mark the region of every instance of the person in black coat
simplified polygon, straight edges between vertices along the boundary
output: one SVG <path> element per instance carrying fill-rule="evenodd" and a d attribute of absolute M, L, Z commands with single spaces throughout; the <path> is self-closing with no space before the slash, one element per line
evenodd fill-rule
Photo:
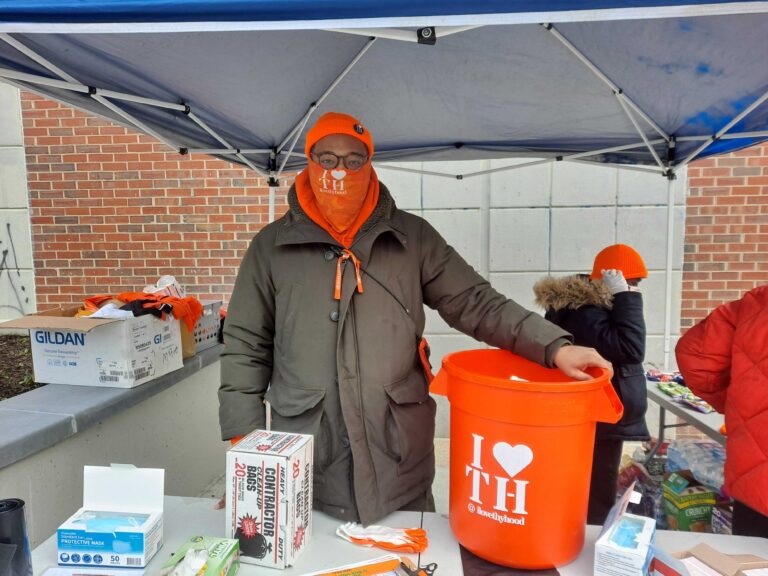
<path fill-rule="evenodd" d="M 543 279 L 534 286 L 537 304 L 546 310 L 545 318 L 573 334 L 575 344 L 594 348 L 614 365 L 614 374 L 612 383 L 624 406 L 623 418 L 616 424 L 598 423 L 594 448 L 587 523 L 602 525 L 616 499 L 618 474 L 624 440 L 648 440 L 650 436 L 645 421 L 647 405 L 645 376 L 642 364 L 644 359 L 646 334 L 642 296 L 637 286 L 641 279 L 647 277 L 647 271 L 640 255 L 629 246 L 618 244 L 606 248 L 597 255 L 592 274 Z"/>

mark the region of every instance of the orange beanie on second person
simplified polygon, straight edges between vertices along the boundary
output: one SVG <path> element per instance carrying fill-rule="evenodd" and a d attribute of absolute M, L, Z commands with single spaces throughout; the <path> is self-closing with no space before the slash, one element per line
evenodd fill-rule
<path fill-rule="evenodd" d="M 638 252 L 630 246 L 623 244 L 617 244 L 607 247 L 599 252 L 594 261 L 593 269 L 590 275 L 590 279 L 598 279 L 602 277 L 602 270 L 616 269 L 621 271 L 625 279 L 630 279 L 647 278 L 648 274 L 646 267 L 642 258 Z"/>

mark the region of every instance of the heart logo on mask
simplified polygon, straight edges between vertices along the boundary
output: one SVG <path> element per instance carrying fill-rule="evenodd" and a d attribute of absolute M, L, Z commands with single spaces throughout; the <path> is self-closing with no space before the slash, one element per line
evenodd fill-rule
<path fill-rule="evenodd" d="M 337 180 L 342 180 L 346 175 L 346 171 L 342 170 L 333 170 L 331 173 L 332 177 Z"/>
<path fill-rule="evenodd" d="M 522 444 L 513 446 L 505 442 L 497 442 L 493 448 L 493 454 L 497 462 L 499 463 L 510 478 L 514 477 L 531 463 L 533 459 L 533 451 L 527 446 Z"/>

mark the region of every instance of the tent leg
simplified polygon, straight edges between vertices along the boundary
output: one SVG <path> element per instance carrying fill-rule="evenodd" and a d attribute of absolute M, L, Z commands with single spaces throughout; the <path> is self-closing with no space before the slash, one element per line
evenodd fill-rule
<path fill-rule="evenodd" d="M 674 177 L 670 175 L 667 180 L 667 245 L 665 279 L 665 306 L 664 345 L 664 371 L 670 370 L 671 340 L 672 304 L 674 243 L 674 223 L 675 195 L 676 187 Z"/>
<path fill-rule="evenodd" d="M 268 208 L 268 219 L 269 223 L 274 222 L 275 218 L 275 203 L 276 189 L 273 185 L 269 187 Z"/>
<path fill-rule="evenodd" d="M 480 273 L 486 280 L 490 281 L 490 234 L 491 220 L 490 216 L 491 204 L 491 174 L 487 172 L 483 180 L 482 178 L 480 216 L 481 220 L 480 233 L 480 252 L 481 256 L 480 269 Z M 483 163 L 483 170 L 487 171 L 491 169 L 491 161 L 486 159 Z"/>

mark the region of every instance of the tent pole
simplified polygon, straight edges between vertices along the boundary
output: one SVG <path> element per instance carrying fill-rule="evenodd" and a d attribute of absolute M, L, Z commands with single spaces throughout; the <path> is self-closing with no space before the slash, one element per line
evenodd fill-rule
<path fill-rule="evenodd" d="M 490 173 L 512 170 L 550 162 L 575 160 L 606 153 L 628 150 L 645 146 L 644 142 L 618 146 L 596 150 L 554 157 L 516 165 L 497 168 L 486 171 L 480 171 L 462 175 L 462 178 L 468 178 Z M 651 144 L 664 142 L 662 140 L 649 141 Z"/>
<path fill-rule="evenodd" d="M 217 154 L 226 155 L 234 155 L 238 153 L 247 154 L 267 154 L 272 151 L 269 149 L 242 149 L 230 148 L 216 149 L 194 148 L 189 148 L 186 152 L 191 153 L 213 155 Z"/>
<path fill-rule="evenodd" d="M 663 138 L 669 142 L 670 136 L 662 129 L 631 99 L 609 78 L 593 63 L 571 43 L 550 23 L 542 24 L 542 26 L 556 38 L 613 91 L 616 96 L 619 100 L 623 100 Z"/>
<path fill-rule="evenodd" d="M 674 248 L 674 218 L 676 181 L 674 174 L 670 173 L 667 177 L 667 243 L 665 277 L 665 309 L 664 316 L 665 320 L 664 331 L 664 371 L 670 370 L 671 340 L 673 270 Z"/>
<path fill-rule="evenodd" d="M 308 119 L 312 114 L 322 103 L 372 46 L 375 42 L 377 38 L 370 38 L 364 46 L 317 100 L 311 104 L 308 110 L 303 117 L 299 120 L 277 148 L 278 153 L 282 152 L 288 142 L 294 135 L 297 131 L 301 134 L 301 129 L 305 126 Z"/>
<path fill-rule="evenodd" d="M 638 133 L 660 168 L 664 171 L 666 168 L 664 164 L 653 147 L 649 142 L 645 134 L 638 124 L 634 117 L 634 116 L 625 103 L 623 99 L 616 95 L 618 101 L 627 116 L 630 120 L 633 126 Z"/>
<path fill-rule="evenodd" d="M 456 179 L 461 180 L 467 178 L 528 167 L 559 161 L 576 161 L 581 158 L 612 152 L 628 150 L 645 146 L 644 142 L 613 147 L 551 158 L 546 158 L 520 164 L 479 171 L 461 175 L 442 173 L 408 168 L 376 163 L 383 168 L 399 171 Z M 662 143 L 663 140 L 658 139 L 649 142 L 655 144 Z M 632 167 L 636 170 L 650 171 L 650 169 L 642 169 L 638 167 Z"/>
<path fill-rule="evenodd" d="M 191 120 L 228 149 L 232 148 L 230 143 L 211 128 L 202 120 L 194 114 L 191 110 L 187 109 L 186 114 Z M 253 170 L 262 176 L 268 177 L 268 174 L 257 166 L 243 155 L 242 151 L 235 149 L 235 156 Z"/>
<path fill-rule="evenodd" d="M 299 129 L 295 131 L 295 135 L 288 151 L 281 163 L 277 175 L 278 179 L 281 174 L 282 174 L 285 167 L 293 152 L 298 140 L 302 133 L 307 123 L 311 116 L 311 114 L 307 113 L 304 118 Z"/>
<path fill-rule="evenodd" d="M 620 170 L 624 170 L 642 172 L 648 174 L 652 173 L 655 174 L 665 176 L 667 172 L 667 170 L 660 172 L 657 168 L 649 166 L 625 164 L 607 163 L 602 163 L 598 165 L 615 168 Z M 577 159 L 575 160 L 567 160 L 570 162 L 595 166 L 595 162 Z"/>
<path fill-rule="evenodd" d="M 490 272 L 491 220 L 491 174 L 487 173 L 481 184 L 481 196 L 480 217 L 481 221 L 480 232 L 481 236 L 480 241 L 480 253 L 481 257 L 480 268 L 480 274 L 488 281 L 490 281 Z M 489 171 L 491 163 L 491 160 L 484 160 L 483 164 Z"/>
<path fill-rule="evenodd" d="M 141 104 L 180 111 L 185 111 L 185 106 L 180 104 L 162 101 L 158 100 L 115 91 L 102 89 L 91 86 L 86 86 L 82 84 L 48 78 L 36 75 L 13 71 L 4 68 L 0 68 L 0 77 L 67 90 L 82 93 L 102 96 L 108 98 L 128 101 Z"/>
<path fill-rule="evenodd" d="M 163 137 L 157 132 L 130 114 L 126 112 L 106 98 L 101 97 L 97 95 L 93 95 L 92 98 L 107 108 L 111 110 L 126 120 L 131 124 L 147 134 L 153 137 L 162 143 L 178 152 L 182 149 L 180 146 Z"/>
<path fill-rule="evenodd" d="M 0 77 L 35 84 L 46 86 L 87 94 L 91 91 L 89 87 L 78 83 L 73 83 L 62 80 L 58 80 L 30 74 L 9 70 L 4 68 L 0 68 Z"/>
<path fill-rule="evenodd" d="M 347 34 L 372 37 L 384 39 L 416 43 L 418 42 L 418 37 L 415 30 L 405 30 L 397 28 L 331 28 L 324 31 Z M 467 25 L 465 26 L 449 26 L 435 27 L 435 37 L 440 38 L 482 27 L 482 25 Z"/>
<path fill-rule="evenodd" d="M 86 87 L 89 94 L 93 99 L 120 116 L 136 127 L 168 146 L 181 152 L 181 147 L 174 144 L 162 136 L 156 131 L 103 96 L 99 94 L 99 90 Z M 70 83 L 80 85 L 75 78 L 15 39 L 6 34 L 0 34 L 0 39 L 12 46 L 27 56 Z M 159 101 L 153 101 L 164 105 L 163 107 L 181 110 L 194 122 L 226 147 L 231 149 L 231 145 L 194 114 L 187 105 L 163 103 Z M 267 176 L 265 172 L 260 169 L 240 152 L 236 151 L 234 156 L 261 175 Z M 131 97 L 120 93 L 112 92 L 112 94 L 125 100 L 148 104 L 154 100 L 138 97 Z"/>
<path fill-rule="evenodd" d="M 98 102 L 110 110 L 117 114 L 142 131 L 148 134 L 164 144 L 178 151 L 180 147 L 176 145 L 142 122 L 107 99 L 94 93 L 89 88 L 89 93 L 92 99 Z M 68 82 L 75 84 L 80 84 L 74 77 L 61 69 L 23 44 L 6 34 L 0 34 L 0 40 L 4 41 L 50 71 L 56 74 Z"/>
<path fill-rule="evenodd" d="M 708 139 L 693 152 L 682 162 L 674 170 L 678 170 L 689 163 L 695 158 L 704 150 L 713 143 L 718 140 L 735 125 L 742 120 L 764 102 L 768 99 L 768 91 L 766 91 L 749 106 L 729 122 L 714 135 Z"/>
<path fill-rule="evenodd" d="M 721 140 L 745 138 L 768 138 L 768 130 L 764 131 L 755 131 L 724 134 L 720 136 Z M 699 141 L 710 140 L 711 136 L 682 136 L 675 138 L 679 141 Z"/>

